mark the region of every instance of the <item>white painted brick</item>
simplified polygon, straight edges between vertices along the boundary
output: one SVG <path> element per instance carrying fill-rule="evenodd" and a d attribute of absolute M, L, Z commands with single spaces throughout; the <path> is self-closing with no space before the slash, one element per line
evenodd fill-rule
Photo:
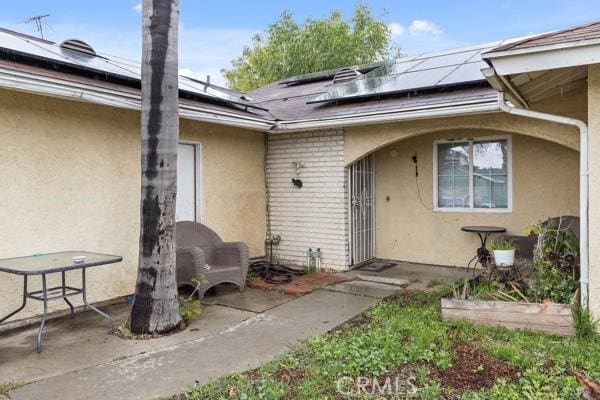
<path fill-rule="evenodd" d="M 338 269 L 346 269 L 348 260 L 347 213 L 346 173 L 344 167 L 344 134 L 342 129 L 334 130 L 291 133 L 270 135 L 267 154 L 266 167 L 267 180 L 269 187 L 269 204 L 272 233 L 281 235 L 282 241 L 274 250 L 274 256 L 281 262 L 301 265 L 306 262 L 306 250 L 320 248 L 322 253 L 322 265 L 327 268 Z M 303 186 L 300 190 L 291 183 L 292 178 L 300 178 L 303 182 Z M 297 177 L 293 162 L 300 161 L 304 166 Z"/>

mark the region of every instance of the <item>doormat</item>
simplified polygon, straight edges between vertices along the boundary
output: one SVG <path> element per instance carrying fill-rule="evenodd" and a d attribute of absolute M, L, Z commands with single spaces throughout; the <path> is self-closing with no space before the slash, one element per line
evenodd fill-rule
<path fill-rule="evenodd" d="M 398 264 L 394 263 L 389 263 L 378 261 L 373 261 L 357 268 L 356 269 L 358 270 L 374 272 L 381 272 L 390 268 Z"/>

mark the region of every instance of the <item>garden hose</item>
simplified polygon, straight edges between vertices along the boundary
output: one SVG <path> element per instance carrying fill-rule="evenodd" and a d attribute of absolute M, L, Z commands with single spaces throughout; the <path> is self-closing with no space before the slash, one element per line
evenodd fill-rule
<path fill-rule="evenodd" d="M 285 284 L 291 282 L 294 276 L 298 276 L 306 274 L 306 270 L 292 268 L 277 264 L 272 264 L 271 262 L 264 260 L 266 261 L 258 261 L 250 264 L 249 269 L 252 274 L 261 278 L 267 283 L 276 284 Z"/>

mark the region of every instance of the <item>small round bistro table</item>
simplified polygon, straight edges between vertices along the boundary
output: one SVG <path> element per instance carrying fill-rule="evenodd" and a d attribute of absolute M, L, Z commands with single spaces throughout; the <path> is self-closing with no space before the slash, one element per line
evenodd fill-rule
<path fill-rule="evenodd" d="M 475 269 L 478 263 L 483 267 L 487 267 L 490 262 L 491 258 L 491 254 L 487 248 L 487 241 L 490 235 L 497 233 L 502 233 L 506 232 L 506 228 L 501 227 L 489 226 L 465 226 L 460 228 L 463 232 L 475 233 L 479 236 L 481 247 L 477 249 L 476 254 L 469 262 L 467 265 L 467 269 L 469 269 L 474 261 L 473 268 Z"/>

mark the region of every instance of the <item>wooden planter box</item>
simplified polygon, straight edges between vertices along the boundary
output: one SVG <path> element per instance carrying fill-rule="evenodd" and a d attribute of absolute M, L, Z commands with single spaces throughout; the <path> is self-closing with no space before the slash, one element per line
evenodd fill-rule
<path fill-rule="evenodd" d="M 469 300 L 460 300 L 443 298 L 441 302 L 442 308 L 442 318 L 446 320 L 468 320 L 480 324 L 495 326 L 503 326 L 509 329 L 526 329 L 562 335 L 572 335 L 575 331 L 570 305 L 560 304 L 548 304 L 516 302 Z"/>

